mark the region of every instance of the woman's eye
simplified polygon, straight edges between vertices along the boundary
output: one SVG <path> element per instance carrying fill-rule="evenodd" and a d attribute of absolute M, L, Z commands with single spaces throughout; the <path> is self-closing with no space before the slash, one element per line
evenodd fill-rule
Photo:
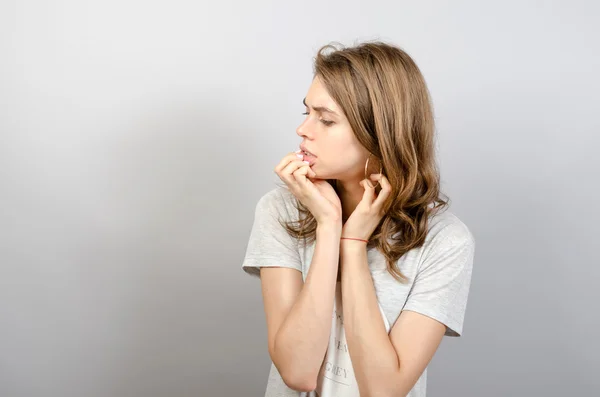
<path fill-rule="evenodd" d="M 320 119 L 321 122 L 327 126 L 329 126 L 335 123 L 332 121 Z M 303 114 L 302 112 L 302 115 L 306 115 L 310 114 L 308 112 L 304 112 Z"/>

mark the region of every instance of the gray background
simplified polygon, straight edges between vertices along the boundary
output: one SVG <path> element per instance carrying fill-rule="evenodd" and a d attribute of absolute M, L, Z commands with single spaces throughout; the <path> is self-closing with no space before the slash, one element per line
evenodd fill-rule
<path fill-rule="evenodd" d="M 260 284 L 240 270 L 257 200 L 276 183 L 275 164 L 301 142 L 294 130 L 304 118 L 302 102 L 311 80 L 311 62 L 317 48 L 325 43 L 382 39 L 399 45 L 415 58 L 429 84 L 436 112 L 443 187 L 452 200 L 452 210 L 471 228 L 478 244 L 463 339 L 445 339 L 430 367 L 428 396 L 583 396 L 600 395 L 598 329 L 600 263 L 597 252 L 600 218 L 598 206 L 600 54 L 597 1 L 469 1 L 437 2 L 357 1 L 300 2 L 62 1 L 3 0 L 0 11 L 0 397 L 193 396 L 262 396 L 269 366 Z"/>

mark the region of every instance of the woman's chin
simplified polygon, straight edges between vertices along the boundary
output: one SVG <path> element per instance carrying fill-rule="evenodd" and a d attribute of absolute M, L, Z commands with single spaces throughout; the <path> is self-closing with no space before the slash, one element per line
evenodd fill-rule
<path fill-rule="evenodd" d="M 314 167 L 314 166 L 310 168 L 316 173 L 316 177 L 315 175 L 314 179 L 320 179 L 324 180 L 328 179 L 332 179 L 329 174 L 325 171 L 322 171 L 318 168 L 320 167 Z"/>

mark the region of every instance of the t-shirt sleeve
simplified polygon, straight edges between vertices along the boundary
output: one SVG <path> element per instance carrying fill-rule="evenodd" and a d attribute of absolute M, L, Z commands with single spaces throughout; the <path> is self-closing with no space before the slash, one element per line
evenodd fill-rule
<path fill-rule="evenodd" d="M 286 221 L 290 220 L 289 210 L 284 201 L 283 193 L 277 190 L 272 190 L 261 197 L 256 205 L 254 219 L 242 267 L 245 272 L 253 276 L 260 276 L 260 267 L 287 267 L 302 271 L 302 264 L 298 247 L 298 240 L 288 234 L 278 220 Z"/>
<path fill-rule="evenodd" d="M 475 247 L 475 241 L 473 236 L 463 223 L 447 225 L 433 238 L 428 249 L 424 252 L 424 256 L 403 310 L 408 310 L 420 313 L 443 323 L 446 327 L 445 336 L 461 336 L 471 279 Z"/>

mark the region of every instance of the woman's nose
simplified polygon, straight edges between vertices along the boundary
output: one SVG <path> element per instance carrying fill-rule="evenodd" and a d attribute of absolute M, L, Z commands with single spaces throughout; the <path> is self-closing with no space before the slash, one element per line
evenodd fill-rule
<path fill-rule="evenodd" d="M 311 138 L 312 133 L 311 135 L 308 131 L 309 129 L 307 125 L 306 121 L 305 121 L 297 127 L 296 131 L 297 135 L 298 135 L 301 137 Z"/>

